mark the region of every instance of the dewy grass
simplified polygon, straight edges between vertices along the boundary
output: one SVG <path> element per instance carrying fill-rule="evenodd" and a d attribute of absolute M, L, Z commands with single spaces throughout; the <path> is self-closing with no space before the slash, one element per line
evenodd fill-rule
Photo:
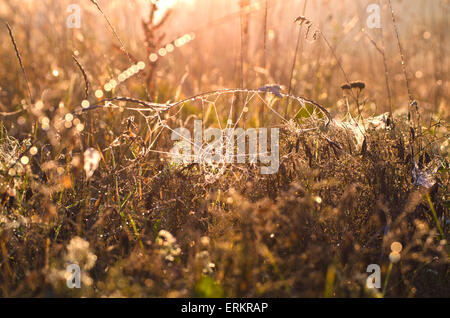
<path fill-rule="evenodd" d="M 379 45 L 378 30 L 365 29 L 366 36 L 358 31 L 366 18 L 352 0 L 333 3 L 333 13 L 326 2 L 308 2 L 308 17 L 298 17 L 308 35 L 296 52 L 303 62 L 292 64 L 298 27 L 292 23 L 306 4 L 302 1 L 252 1 L 242 7 L 228 0 L 178 2 L 174 7 L 165 7 L 170 2 L 158 1 L 159 10 L 149 8 L 105 1 L 81 2 L 81 29 L 67 29 L 60 10 L 71 1 L 40 0 L 18 6 L 11 0 L 0 8 L 0 20 L 8 21 L 12 27 L 0 33 L 0 236 L 0 297 L 269 297 L 449 297 L 449 134 L 448 81 L 428 65 L 449 69 L 450 59 L 437 56 L 436 48 L 448 45 L 443 26 L 449 22 L 444 10 L 434 10 L 432 22 L 411 0 L 407 4 L 395 3 L 397 31 L 408 30 L 409 36 L 401 40 L 403 54 L 408 57 L 409 85 L 421 107 L 417 109 L 429 125 L 418 130 L 408 119 L 409 96 L 402 86 L 403 66 L 387 57 L 398 56 L 398 45 Z M 173 146 L 172 131 L 178 127 L 193 132 L 201 120 L 201 132 L 210 129 L 279 129 L 279 170 L 266 176 L 249 160 L 246 138 L 244 162 L 192 162 L 175 164 L 170 156 Z M 66 287 L 67 266 L 76 260 L 86 274 L 80 289 Z M 379 290 L 366 286 L 368 265 L 380 268 Z M 411 11 L 418 15 L 421 23 L 399 16 Z M 245 81 L 242 85 L 240 64 L 242 56 L 245 61 Z M 106 31 L 98 17 L 98 11 L 106 15 Z M 384 35 L 396 38 L 395 30 L 384 28 Z M 147 78 L 151 69 L 151 86 L 138 77 Z M 309 41 L 326 33 L 325 41 Z M 154 40 L 156 53 L 145 45 Z M 30 90 L 24 88 L 24 69 Z M 200 139 L 202 148 L 213 141 Z M 159 32 L 146 33 L 157 25 Z"/>
<path fill-rule="evenodd" d="M 14 37 L 13 32 L 9 24 L 5 22 L 5 25 L 9 33 L 11 41 L 13 45 L 16 55 L 17 58 L 25 80 L 29 97 L 31 105 L 32 104 L 34 104 L 34 100 L 31 91 L 30 85 L 27 74 L 24 67 L 20 53 Z"/>
<path fill-rule="evenodd" d="M 85 83 L 85 99 L 87 100 L 89 97 L 89 90 L 90 86 L 86 71 L 78 60 L 73 54 L 72 57 L 77 66 L 81 72 Z"/>
<path fill-rule="evenodd" d="M 446 237 L 443 230 L 439 220 L 437 216 L 437 214 L 432 201 L 428 192 L 427 194 L 426 192 L 425 196 L 428 204 L 432 213 L 434 221 L 435 221 L 440 234 L 441 240 L 445 240 L 446 238 Z"/>
<path fill-rule="evenodd" d="M 300 23 L 296 44 L 295 52 L 294 55 L 291 70 L 289 79 L 288 94 L 292 94 L 292 83 L 297 62 L 297 55 L 298 55 L 302 39 L 302 37 L 303 23 Z M 306 16 L 305 15 L 308 2 L 309 1 L 305 0 L 302 12 L 302 17 Z M 288 108 L 289 104 L 287 103 L 286 102 L 285 111 L 285 116 L 287 116 L 288 112 Z"/>
<path fill-rule="evenodd" d="M 386 276 L 383 287 L 382 297 L 385 297 L 386 295 L 388 285 L 390 276 L 392 271 L 393 265 L 393 264 L 394 263 L 390 262 L 388 267 Z"/>

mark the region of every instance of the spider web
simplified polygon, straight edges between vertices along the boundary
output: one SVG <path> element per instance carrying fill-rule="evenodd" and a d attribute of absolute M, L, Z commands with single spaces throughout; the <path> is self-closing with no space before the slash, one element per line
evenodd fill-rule
<path fill-rule="evenodd" d="M 176 142 L 172 141 L 172 136 L 178 137 L 180 141 L 186 142 L 197 152 L 198 160 L 197 164 L 205 178 L 205 182 L 214 182 L 229 171 L 242 171 L 250 166 L 257 166 L 253 163 L 249 163 L 249 158 L 269 154 L 259 152 L 259 147 L 256 153 L 246 151 L 245 155 L 239 154 L 233 151 L 231 164 L 222 151 L 218 160 L 211 160 L 211 150 L 216 147 L 219 140 L 206 141 L 202 138 L 201 145 L 192 141 L 193 133 L 190 139 L 177 132 L 177 128 L 185 128 L 192 132 L 194 131 L 194 121 L 200 120 L 202 125 L 202 132 L 210 128 L 216 128 L 221 130 L 242 128 L 241 135 L 232 135 L 231 138 L 238 138 L 250 128 L 254 128 L 258 131 L 262 128 L 279 128 L 288 127 L 289 132 L 297 135 L 313 131 L 321 131 L 321 127 L 327 126 L 333 119 L 326 109 L 314 101 L 301 97 L 281 93 L 268 86 L 261 89 L 223 89 L 200 94 L 180 101 L 164 104 L 150 103 L 129 98 L 119 97 L 109 99 L 92 106 L 88 110 L 99 108 L 121 108 L 137 112 L 144 117 L 152 137 L 146 146 L 144 157 L 159 160 L 168 160 L 171 165 L 187 167 L 192 164 L 192 154 L 181 154 L 182 163 L 175 163 L 171 149 Z M 223 133 L 221 143 L 224 145 L 230 143 L 236 143 Z M 248 167 L 236 163 L 239 156 L 244 156 Z M 137 104 L 139 106 L 117 106 L 115 101 Z"/>

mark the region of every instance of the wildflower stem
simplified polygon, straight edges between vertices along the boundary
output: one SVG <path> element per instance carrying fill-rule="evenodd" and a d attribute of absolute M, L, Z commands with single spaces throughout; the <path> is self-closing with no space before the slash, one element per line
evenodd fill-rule
<path fill-rule="evenodd" d="M 300 47 L 302 30 L 303 24 L 301 24 L 299 28 L 295 51 L 293 60 L 293 64 L 292 64 L 290 76 L 288 90 L 288 95 L 291 95 L 292 91 L 292 83 L 295 69 L 297 61 L 297 57 L 298 53 Z M 289 102 L 288 98 L 286 101 L 285 110 L 285 117 L 287 117 Z M 303 17 L 305 14 L 308 1 L 306 0 L 305 0 L 302 15 Z"/>
<path fill-rule="evenodd" d="M 32 95 L 30 86 L 27 74 L 24 67 L 20 53 L 16 43 L 14 35 L 12 30 L 9 24 L 5 22 L 6 27 L 8 30 L 10 38 L 15 50 L 16 55 L 20 65 L 20 67 L 24 76 L 26 83 L 29 96 L 31 105 L 32 104 L 34 104 L 34 100 Z"/>
<path fill-rule="evenodd" d="M 425 198 L 426 196 L 427 201 L 431 211 L 432 211 L 432 214 L 441 237 L 441 241 L 445 239 L 445 235 L 442 228 L 435 209 L 430 196 L 429 193 L 426 193 Z"/>
<path fill-rule="evenodd" d="M 391 272 L 393 267 L 393 263 L 391 262 L 390 262 L 387 273 L 383 288 L 382 297 L 383 298 L 385 297 L 387 290 L 387 288 Z"/>

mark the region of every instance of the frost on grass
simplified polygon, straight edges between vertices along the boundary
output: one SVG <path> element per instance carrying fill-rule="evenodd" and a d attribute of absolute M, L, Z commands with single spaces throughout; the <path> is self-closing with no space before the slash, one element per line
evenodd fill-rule
<path fill-rule="evenodd" d="M 97 168 L 98 168 L 101 157 L 101 156 L 100 152 L 93 148 L 88 148 L 84 153 L 84 168 L 86 175 L 87 179 L 90 179 L 93 175 Z"/>
<path fill-rule="evenodd" d="M 80 277 L 82 286 L 91 286 L 93 283 L 93 279 L 89 275 L 89 271 L 92 270 L 95 265 L 97 260 L 97 256 L 91 251 L 89 242 L 77 236 L 72 238 L 66 248 L 66 252 L 63 258 L 65 263 L 64 269 L 58 269 L 52 268 L 49 273 L 48 276 L 49 281 L 55 286 L 65 282 L 71 278 L 72 273 L 65 268 L 67 265 L 75 264 L 79 266 L 81 270 Z"/>
<path fill-rule="evenodd" d="M 176 242 L 176 238 L 169 232 L 165 230 L 161 230 L 160 232 L 159 230 L 158 236 L 156 241 L 159 247 L 159 250 L 160 254 L 164 256 L 165 260 L 172 262 L 176 259 L 174 258 L 178 256 L 181 254 L 181 250 L 177 243 Z"/>
<path fill-rule="evenodd" d="M 27 139 L 20 143 L 16 138 L 10 136 L 6 136 L 0 142 L 0 169 L 4 171 L 5 170 L 10 168 L 16 165 L 20 165 L 19 158 L 23 151 L 31 142 Z"/>
<path fill-rule="evenodd" d="M 269 92 L 280 98 L 283 98 L 283 95 L 281 94 L 282 88 L 280 85 L 274 84 L 270 84 L 272 85 L 266 85 L 259 88 L 258 90 L 262 92 Z"/>
<path fill-rule="evenodd" d="M 436 181 L 435 177 L 438 170 L 439 166 L 432 166 L 426 169 L 421 170 L 418 165 L 414 162 L 414 167 L 412 171 L 413 183 L 414 186 L 421 187 L 428 189 L 434 186 L 436 182 Z"/>

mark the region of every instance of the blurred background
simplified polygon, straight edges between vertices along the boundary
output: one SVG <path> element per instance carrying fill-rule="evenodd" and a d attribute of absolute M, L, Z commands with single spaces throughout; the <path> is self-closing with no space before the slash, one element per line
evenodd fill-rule
<path fill-rule="evenodd" d="M 255 297 L 427 297 L 449 297 L 449 163 L 449 0 L 391 0 L 397 23 L 393 23 L 388 0 L 0 0 L 0 297 L 18 296 Z M 228 166 L 178 166 L 165 159 L 174 145 L 168 127 L 192 127 L 195 119 L 204 119 L 204 126 L 237 124 L 238 107 L 242 108 L 242 125 L 261 128 L 282 124 L 277 116 L 265 116 L 266 105 L 291 119 L 281 126 L 279 173 L 265 177 L 256 173 L 252 165 Z M 69 290 L 66 286 L 67 262 L 83 264 L 86 289 Z M 380 264 L 385 290 L 378 292 L 365 289 L 367 264 Z M 316 102 L 328 109 L 336 120 L 327 127 L 308 110 Z M 375 12 L 367 13 L 369 5 L 380 5 L 381 28 L 369 29 L 367 21 Z M 193 96 L 221 88 L 239 88 L 231 91 Z M 278 91 L 304 97 L 283 99 Z M 273 94 L 254 90 L 268 84 Z M 395 121 L 388 121 L 384 114 L 392 109 Z M 304 109 L 293 115 L 294 101 Z M 349 119 L 364 117 L 362 126 Z M 83 112 L 79 111 L 98 103 L 100 107 Z M 127 98 L 107 102 L 103 100 L 119 96 Z M 399 53 L 397 29 L 404 56 Z M 182 102 L 165 105 L 147 103 Z"/>
<path fill-rule="evenodd" d="M 346 108 L 340 87 L 346 81 L 333 53 L 322 39 L 314 40 L 312 36 L 315 29 L 320 29 L 334 50 L 350 81 L 362 80 L 367 85 L 364 94 L 364 112 L 371 115 L 389 111 L 389 104 L 382 55 L 375 45 L 382 49 L 384 36 L 385 53 L 394 112 L 406 111 L 408 104 L 408 96 L 389 8 L 386 1 L 381 1 L 382 29 L 369 29 L 365 23 L 371 14 L 366 12 L 368 5 L 379 1 L 325 0 L 162 0 L 158 1 L 142 0 L 112 1 L 98 0 L 99 5 L 114 27 L 130 56 L 121 51 L 119 42 L 93 2 L 89 0 L 3 0 L 0 4 L 0 21 L 11 23 L 35 97 L 57 105 L 62 101 L 71 107 L 80 106 L 84 88 L 83 78 L 71 58 L 74 53 L 87 72 L 93 93 L 118 76 L 137 61 L 143 61 L 147 68 L 138 76 L 133 76 L 114 88 L 114 95 L 131 96 L 161 102 L 194 95 L 211 89 L 240 87 L 256 88 L 269 83 L 283 84 L 285 91 L 314 99 L 330 109 L 335 116 L 345 113 Z M 449 2 L 445 0 L 392 1 L 407 62 L 407 68 L 413 94 L 425 116 L 448 117 L 449 67 Z M 18 109 L 27 91 L 6 28 L 0 34 L 0 110 L 6 112 Z M 67 21 L 74 12 L 67 9 L 72 3 L 80 6 L 81 28 L 67 28 Z M 300 26 L 293 20 L 303 14 L 314 23 L 307 39 L 305 25 L 299 38 Z"/>

